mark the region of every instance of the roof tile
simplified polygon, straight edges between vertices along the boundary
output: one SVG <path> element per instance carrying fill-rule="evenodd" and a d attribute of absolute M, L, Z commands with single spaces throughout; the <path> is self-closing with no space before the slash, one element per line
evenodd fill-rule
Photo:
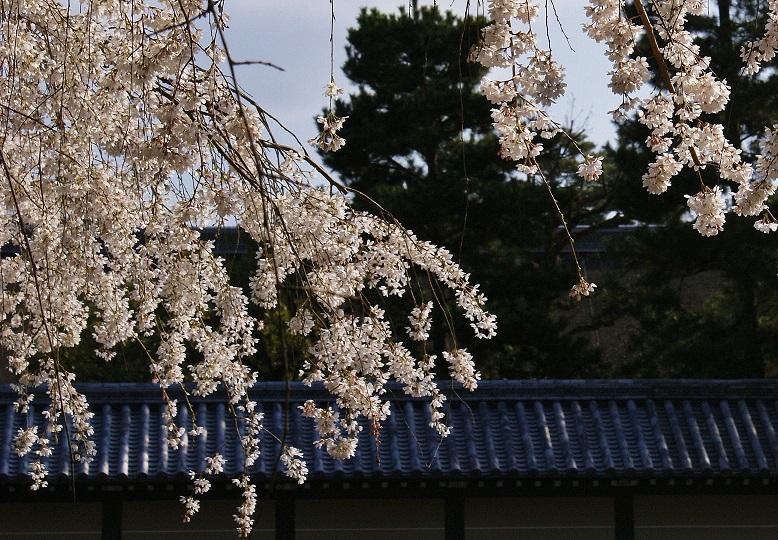
<path fill-rule="evenodd" d="M 594 478 L 680 476 L 715 477 L 740 476 L 778 476 L 778 383 L 771 381 L 484 381 L 474 393 L 451 391 L 446 412 L 452 435 L 443 441 L 429 425 L 430 407 L 423 399 L 410 398 L 396 388 L 392 411 L 377 433 L 364 423 L 357 452 L 353 459 L 342 462 L 330 458 L 325 450 L 315 445 L 314 421 L 301 415 L 298 406 L 306 399 L 330 402 L 323 390 L 292 384 L 288 393 L 281 383 L 260 383 L 251 391 L 265 417 L 261 456 L 248 472 L 265 479 L 280 469 L 278 458 L 282 440 L 302 448 L 312 478 L 382 477 L 401 478 L 485 477 L 498 478 L 558 478 L 584 475 Z M 216 397 L 190 399 L 199 424 L 205 428 L 205 436 L 188 440 L 178 449 L 169 448 L 163 418 L 165 405 L 159 390 L 151 385 L 82 385 L 92 405 L 97 455 L 93 464 L 76 464 L 77 476 L 107 480 L 169 480 L 205 467 L 205 458 L 218 450 L 228 459 L 225 477 L 241 473 L 242 453 L 234 422 L 224 401 Z M 0 387 L 0 484 L 25 483 L 29 458 L 19 458 L 11 449 L 16 430 L 29 422 L 42 426 L 46 397 L 37 395 L 26 418 L 13 412 L 14 393 L 9 387 Z M 69 475 L 70 459 L 66 437 L 60 437 L 47 463 L 53 477 Z M 177 420 L 180 427 L 192 428 L 189 407 L 180 405 Z"/>

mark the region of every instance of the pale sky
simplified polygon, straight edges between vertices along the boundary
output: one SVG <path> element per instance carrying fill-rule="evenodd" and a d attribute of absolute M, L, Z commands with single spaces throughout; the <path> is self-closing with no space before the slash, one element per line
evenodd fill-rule
<path fill-rule="evenodd" d="M 226 0 L 225 9 L 231 16 L 227 37 L 233 56 L 238 60 L 258 60 L 272 63 L 283 68 L 283 72 L 261 65 L 239 66 L 237 75 L 239 82 L 268 112 L 282 121 L 304 142 L 318 134 L 313 118 L 327 105 L 327 99 L 322 95 L 323 87 L 329 81 L 330 65 L 330 2 L 326 0 Z M 559 62 L 566 66 L 567 93 L 552 109 L 553 118 L 567 125 L 572 117 L 576 128 L 586 122 L 592 140 L 600 145 L 613 138 L 614 130 L 607 112 L 619 105 L 620 98 L 613 95 L 607 87 L 609 64 L 603 53 L 605 47 L 594 42 L 583 33 L 580 25 L 586 20 L 584 12 L 585 0 L 556 0 L 555 5 L 559 19 L 575 51 L 571 51 L 552 14 L 548 20 L 552 48 Z M 346 30 L 356 25 L 356 18 L 362 6 L 375 7 L 383 12 L 396 12 L 400 6 L 409 6 L 402 0 L 335 0 L 335 80 L 349 92 L 348 81 L 339 69 L 345 59 Z M 449 8 L 456 14 L 464 14 L 466 0 L 437 2 L 443 8 Z M 280 137 L 286 144 L 292 144 L 292 138 Z M 433 4 L 422 0 L 418 4 Z M 477 3 L 473 0 L 471 10 Z"/>

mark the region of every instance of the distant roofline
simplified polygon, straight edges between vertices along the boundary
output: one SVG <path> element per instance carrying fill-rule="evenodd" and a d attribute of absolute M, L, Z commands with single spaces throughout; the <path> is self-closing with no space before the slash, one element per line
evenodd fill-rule
<path fill-rule="evenodd" d="M 214 254 L 222 256 L 247 254 L 251 252 L 247 240 L 251 239 L 248 233 L 236 227 L 232 226 L 226 227 L 211 226 L 199 229 L 201 236 L 204 240 L 214 242 Z M 18 246 L 7 243 L 0 247 L 0 256 L 5 257 L 11 256 L 20 253 Z"/>
<path fill-rule="evenodd" d="M 690 379 L 575 379 L 555 380 L 481 380 L 476 390 L 471 392 L 449 381 L 437 381 L 444 394 L 455 394 L 458 401 L 502 399 L 543 399 L 558 400 L 607 399 L 662 399 L 759 398 L 778 398 L 778 379 L 744 379 L 722 380 Z M 156 383 L 77 383 L 76 388 L 88 396 L 91 403 L 98 403 L 120 399 L 124 402 L 155 402 L 162 399 L 160 388 Z M 265 381 L 256 383 L 250 391 L 250 396 L 267 401 L 285 401 L 287 397 L 294 402 L 303 399 L 327 399 L 332 397 L 320 383 L 309 387 L 300 382 L 291 382 L 287 393 L 287 385 L 282 381 Z M 387 391 L 386 399 L 391 401 L 426 400 L 406 395 L 398 382 L 386 385 Z M 10 384 L 0 384 L 0 403 L 15 400 L 16 392 Z M 206 397 L 190 396 L 193 401 L 221 401 L 225 399 L 224 392 L 217 392 Z M 173 386 L 166 391 L 173 395 L 181 393 L 181 388 Z M 43 396 L 43 389 L 33 389 L 33 393 Z M 190 391 L 195 387 L 188 384 L 186 389 Z"/>
<path fill-rule="evenodd" d="M 210 226 L 199 229 L 204 240 L 214 241 L 214 252 L 218 255 L 242 255 L 250 252 L 249 242 L 245 241 L 249 239 L 249 234 L 235 226 Z M 595 230 L 590 237 L 579 240 L 576 244 L 576 251 L 582 253 L 605 252 L 605 247 L 601 240 L 605 236 L 617 236 L 633 234 L 636 230 L 661 228 L 661 225 L 649 224 L 638 224 L 630 223 Z M 19 253 L 18 247 L 10 244 L 0 245 L 0 256 L 11 256 Z M 571 230 L 574 236 L 593 227 L 586 225 L 577 225 Z M 539 248 L 533 251 L 543 251 Z"/>

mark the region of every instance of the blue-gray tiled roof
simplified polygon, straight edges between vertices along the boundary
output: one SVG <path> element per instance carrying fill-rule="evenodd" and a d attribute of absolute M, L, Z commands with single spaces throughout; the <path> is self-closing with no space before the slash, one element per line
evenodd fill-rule
<path fill-rule="evenodd" d="M 778 473 L 778 383 L 772 381 L 483 381 L 476 392 L 450 391 L 447 414 L 453 434 L 442 440 L 428 427 L 429 409 L 425 401 L 408 398 L 395 388 L 391 415 L 384 423 L 377 441 L 365 428 L 356 457 L 339 463 L 312 444 L 315 439 L 312 421 L 301 417 L 297 406 L 310 397 L 326 403 L 325 392 L 293 384 L 288 395 L 283 383 L 259 383 L 252 392 L 265 416 L 264 426 L 270 433 L 285 440 L 304 450 L 311 479 L 527 478 L 532 479 L 581 478 L 731 477 L 775 477 Z M 240 451 L 231 414 L 222 401 L 214 398 L 192 400 L 199 424 L 206 426 L 207 434 L 174 451 L 166 445 L 160 390 L 150 385 L 122 384 L 118 385 L 81 385 L 93 408 L 97 458 L 89 465 L 76 464 L 76 477 L 112 481 L 168 481 L 203 467 L 205 457 L 219 448 L 228 459 L 228 476 L 240 472 Z M 22 483 L 28 463 L 13 453 L 10 441 L 24 420 L 12 410 L 14 394 L 8 387 L 0 387 L 0 484 Z M 273 436 L 264 435 L 261 459 L 248 471 L 258 479 L 269 478 L 278 467 L 278 445 Z M 70 460 L 62 436 L 47 463 L 53 477 L 69 474 Z M 187 426 L 190 412 L 180 405 L 178 425 Z M 33 401 L 33 414 L 39 424 L 42 402 Z"/>

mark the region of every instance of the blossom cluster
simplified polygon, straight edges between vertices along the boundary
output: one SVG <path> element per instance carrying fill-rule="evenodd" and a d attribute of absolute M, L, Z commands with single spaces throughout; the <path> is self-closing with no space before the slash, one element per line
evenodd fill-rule
<path fill-rule="evenodd" d="M 644 187 L 653 195 L 665 192 L 676 175 L 686 168 L 696 171 L 701 181 L 700 192 L 689 196 L 689 206 L 695 217 L 694 227 L 702 234 L 710 236 L 722 231 L 727 207 L 745 216 L 763 215 L 755 228 L 767 232 L 778 228 L 764 201 L 775 191 L 775 179 L 771 165 L 773 133 L 769 128 L 761 145 L 764 154 L 756 157 L 757 167 L 744 160 L 741 149 L 725 139 L 723 126 L 707 121 L 705 115 L 722 112 L 729 102 L 730 89 L 725 80 L 718 79 L 711 69 L 711 59 L 702 55 L 692 35 L 685 27 L 689 16 L 706 14 L 707 4 L 704 0 L 660 0 L 635 3 L 639 17 L 629 18 L 624 0 L 590 0 L 585 12 L 590 20 L 583 30 L 593 39 L 607 46 L 606 54 L 613 64 L 608 87 L 622 98 L 622 104 L 612 113 L 617 121 L 636 111 L 639 121 L 651 130 L 645 144 L 657 155 L 642 178 Z M 495 0 L 488 3 L 487 11 L 493 22 L 483 30 L 483 41 L 473 52 L 472 58 L 490 68 L 511 68 L 511 77 L 505 80 L 483 79 L 481 91 L 495 106 L 491 114 L 501 142 L 500 155 L 516 162 L 519 170 L 529 174 L 537 172 L 537 159 L 544 147 L 536 138 L 553 137 L 560 127 L 542 110 L 564 93 L 563 68 L 554 61 L 551 52 L 540 47 L 531 25 L 541 10 L 535 3 L 519 0 Z M 747 73 L 758 73 L 763 63 L 774 58 L 778 40 L 778 1 L 772 0 L 767 7 L 767 22 L 764 35 L 746 44 L 742 51 Z M 648 39 L 663 82 L 648 98 L 637 97 L 650 79 L 648 58 L 636 54 L 635 44 L 644 34 Z M 602 174 L 601 157 L 583 156 L 577 174 L 587 180 L 597 180 Z M 736 189 L 716 187 L 721 181 L 734 183 Z M 733 191 L 734 205 L 727 200 Z"/>
<path fill-rule="evenodd" d="M 741 57 L 744 63 L 745 71 L 750 74 L 755 74 L 761 71 L 764 62 L 768 62 L 774 58 L 778 47 L 778 1 L 774 0 L 769 0 L 767 4 L 767 21 L 765 28 L 764 35 L 745 44 L 741 50 Z"/>
<path fill-rule="evenodd" d="M 344 146 L 347 141 L 337 133 L 342 129 L 344 123 L 348 116 L 342 117 L 335 116 L 331 111 L 327 116 L 317 116 L 317 122 L 322 125 L 321 133 L 314 138 L 309 140 L 309 144 L 320 149 L 325 152 L 335 152 Z"/>
<path fill-rule="evenodd" d="M 338 133 L 342 128 L 344 123 L 348 116 L 343 117 L 339 117 L 334 114 L 333 107 L 333 100 L 339 95 L 343 94 L 343 89 L 337 86 L 333 80 L 324 87 L 324 95 L 330 99 L 328 112 L 326 116 L 318 116 L 317 121 L 322 127 L 320 134 L 308 141 L 310 145 L 315 147 L 325 152 L 336 152 L 345 145 L 346 141 Z"/>
<path fill-rule="evenodd" d="M 646 57 L 633 57 L 636 42 L 643 33 L 643 28 L 635 24 L 625 16 L 623 3 L 619 0 L 591 0 L 585 10 L 591 22 L 584 25 L 584 31 L 593 39 L 607 46 L 606 54 L 615 67 L 609 73 L 611 78 L 609 86 L 614 93 L 622 96 L 623 104 L 613 113 L 616 120 L 623 118 L 636 102 L 634 95 L 650 77 Z"/>
<path fill-rule="evenodd" d="M 520 171 L 533 174 L 537 169 L 535 158 L 543 151 L 543 145 L 535 139 L 538 134 L 543 138 L 551 138 L 562 130 L 542 108 L 548 106 L 564 93 L 564 68 L 554 60 L 551 51 L 542 49 L 530 25 L 540 11 L 536 3 L 519 0 L 497 0 L 488 3 L 488 14 L 494 21 L 482 31 L 483 40 L 472 52 L 470 59 L 490 68 L 512 68 L 512 78 L 495 81 L 487 77 L 482 80 L 481 92 L 495 107 L 492 111 L 493 124 L 500 136 L 500 155 L 504 158 L 516 162 Z M 512 24 L 514 20 L 527 27 L 526 31 L 513 29 Z"/>
<path fill-rule="evenodd" d="M 728 205 L 739 215 L 752 216 L 764 212 L 763 219 L 755 224 L 757 229 L 768 232 L 774 229 L 765 201 L 775 191 L 774 174 L 766 164 L 771 159 L 758 155 L 756 168 L 743 160 L 742 150 L 725 139 L 723 125 L 705 121 L 704 115 L 723 111 L 729 102 L 730 89 L 726 81 L 717 78 L 710 68 L 711 59 L 701 55 L 699 47 L 685 26 L 689 16 L 706 14 L 707 2 L 699 0 L 658 0 L 650 3 L 652 14 L 648 14 L 641 3 L 636 4 L 641 24 L 637 25 L 627 18 L 622 0 L 591 0 L 586 12 L 591 21 L 584 27 L 590 37 L 607 45 L 609 58 L 613 63 L 610 86 L 613 92 L 623 96 L 623 104 L 614 112 L 617 120 L 636 108 L 638 120 L 652 131 L 645 143 L 657 156 L 643 176 L 643 185 L 652 195 L 667 191 L 673 178 L 685 168 L 694 169 L 700 178 L 701 190 L 688 198 L 688 205 L 695 217 L 694 228 L 704 236 L 713 236 L 722 230 Z M 777 36 L 775 24 L 778 1 L 769 4 L 769 20 L 764 37 L 748 43 L 742 52 L 748 74 L 758 72 L 761 63 L 773 58 Z M 654 90 L 650 98 L 638 99 L 634 95 L 649 79 L 647 58 L 634 55 L 634 43 L 642 34 L 647 34 L 664 86 Z M 733 182 L 737 187 L 732 206 L 726 201 L 730 189 L 716 185 L 721 181 Z M 766 156 L 771 155 L 772 131 L 767 129 L 762 147 Z M 713 176 L 703 177 L 703 171 L 714 170 Z"/>
<path fill-rule="evenodd" d="M 694 229 L 704 236 L 713 236 L 723 229 L 725 219 L 724 212 L 725 200 L 720 188 L 717 186 L 712 189 L 706 187 L 694 196 L 688 198 L 687 205 L 694 212 L 697 217 L 694 224 Z"/>
<path fill-rule="evenodd" d="M 577 299 L 581 299 L 583 297 L 590 296 L 595 290 L 597 286 L 593 283 L 589 283 L 585 278 L 580 278 L 579 282 L 570 289 L 569 295 Z"/>

